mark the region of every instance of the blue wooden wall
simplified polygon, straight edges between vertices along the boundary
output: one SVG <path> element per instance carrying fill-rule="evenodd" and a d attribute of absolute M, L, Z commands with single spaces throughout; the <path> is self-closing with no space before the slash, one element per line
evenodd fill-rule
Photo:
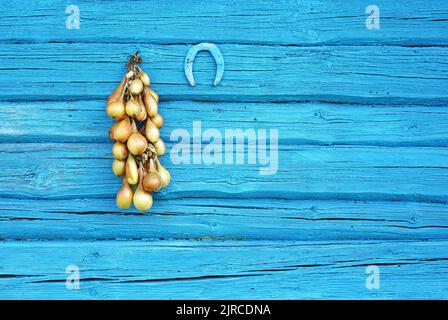
<path fill-rule="evenodd" d="M 447 0 L 415 1 L 359 0 L 249 1 L 12 1 L 0 7 L 0 299 L 84 299 L 267 298 L 277 299 L 322 298 L 350 299 L 381 298 L 447 298 L 448 289 L 448 4 Z M 160 109 L 167 123 L 160 133 L 166 142 L 175 128 L 191 129 L 194 120 L 201 120 L 203 128 L 279 129 L 279 169 L 276 175 L 260 176 L 257 165 L 173 165 L 167 155 L 162 160 L 172 173 L 172 184 L 157 196 L 150 214 L 116 209 L 114 197 L 121 181 L 111 174 L 111 143 L 106 132 L 111 124 L 105 113 L 105 100 L 121 78 L 127 56 L 139 49 L 155 88 L 161 96 Z M 189 46 L 204 41 L 217 44 L 225 57 L 226 71 L 219 87 L 213 87 L 215 63 L 208 53 L 200 52 L 195 63 L 196 88 L 188 85 L 182 66 Z M 372 3 L 380 7 L 380 30 L 367 30 L 365 8 Z M 81 279 L 79 291 L 66 289 L 66 266 L 79 266 Z M 71 3 L 80 8 L 80 29 L 67 29 L 65 9 Z M 380 289 L 366 289 L 366 266 L 375 265 L 380 269 Z"/>

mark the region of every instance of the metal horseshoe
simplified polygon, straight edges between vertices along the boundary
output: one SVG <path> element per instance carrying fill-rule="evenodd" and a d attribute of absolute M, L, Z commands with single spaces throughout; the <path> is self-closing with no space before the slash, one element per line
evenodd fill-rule
<path fill-rule="evenodd" d="M 195 81 L 193 75 L 193 64 L 195 57 L 199 51 L 205 50 L 210 52 L 214 58 L 216 63 L 217 67 L 215 78 L 213 85 L 217 86 L 221 80 L 224 74 L 224 61 L 222 53 L 216 45 L 211 43 L 201 43 L 191 47 L 188 51 L 185 60 L 184 67 L 186 76 L 191 86 L 195 86 Z"/>

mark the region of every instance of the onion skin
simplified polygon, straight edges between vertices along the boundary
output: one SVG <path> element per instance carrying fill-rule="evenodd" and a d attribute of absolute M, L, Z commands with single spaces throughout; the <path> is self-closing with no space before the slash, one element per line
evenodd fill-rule
<path fill-rule="evenodd" d="M 151 194 L 145 191 L 139 185 L 137 189 L 135 192 L 133 197 L 133 201 L 135 208 L 141 211 L 146 211 L 150 209 L 152 207 L 153 203 L 153 198 Z"/>
<path fill-rule="evenodd" d="M 145 87 L 144 90 L 144 102 L 148 115 L 151 117 L 155 116 L 158 112 L 158 104 L 156 100 L 152 94 L 151 93 L 149 88 Z"/>
<path fill-rule="evenodd" d="M 161 128 L 163 126 L 164 120 L 162 116 L 161 116 L 158 112 L 155 116 L 151 117 L 152 122 L 159 128 Z"/>
<path fill-rule="evenodd" d="M 113 101 L 108 104 L 107 103 L 106 111 L 109 116 L 114 119 L 119 120 L 123 120 L 126 115 L 125 105 L 123 102 L 119 101 Z"/>
<path fill-rule="evenodd" d="M 135 79 L 130 82 L 129 89 L 132 94 L 136 95 L 140 94 L 143 90 L 143 84 L 141 80 L 139 79 Z"/>
<path fill-rule="evenodd" d="M 115 140 L 115 135 L 116 129 L 118 125 L 118 123 L 114 123 L 116 124 L 113 124 L 109 130 L 109 137 L 111 140 Z"/>
<path fill-rule="evenodd" d="M 160 133 L 157 127 L 151 120 L 149 117 L 146 122 L 145 133 L 145 134 L 147 138 L 150 142 L 155 143 L 158 139 L 159 141 Z"/>
<path fill-rule="evenodd" d="M 125 166 L 126 162 L 124 160 L 120 160 L 114 159 L 113 164 L 112 162 L 112 167 L 113 173 L 117 176 L 123 176 L 125 172 Z"/>
<path fill-rule="evenodd" d="M 159 138 L 154 144 L 154 146 L 158 156 L 160 156 L 164 155 L 166 151 L 166 147 L 165 144 L 162 139 Z"/>
<path fill-rule="evenodd" d="M 135 116 L 136 120 L 141 122 L 146 120 L 147 118 L 147 113 L 146 108 L 141 108 L 141 112 L 137 115 Z"/>
<path fill-rule="evenodd" d="M 133 78 L 135 73 L 133 72 L 135 71 L 131 70 L 129 71 L 125 74 L 125 78 L 127 79 L 131 79 Z"/>
<path fill-rule="evenodd" d="M 129 184 L 134 185 L 138 183 L 139 177 L 138 168 L 135 160 L 132 154 L 129 154 L 126 161 L 125 169 L 125 173 L 126 179 Z"/>
<path fill-rule="evenodd" d="M 116 198 L 116 203 L 119 208 L 124 209 L 129 209 L 132 204 L 134 193 L 132 189 L 128 183 L 125 179 L 123 179 L 122 184 L 122 186 L 118 192 Z"/>
<path fill-rule="evenodd" d="M 145 86 L 149 86 L 150 84 L 150 78 L 148 74 L 144 72 L 140 67 L 139 69 L 139 77 L 142 82 Z"/>
<path fill-rule="evenodd" d="M 112 94 L 108 97 L 107 101 L 107 105 L 112 102 L 117 101 L 120 99 L 124 86 L 126 82 L 126 77 L 123 77 L 122 81 L 120 83 L 116 88 Z"/>
<path fill-rule="evenodd" d="M 139 121 L 145 121 L 147 118 L 147 111 L 143 101 L 141 97 L 142 96 L 139 96 L 138 101 L 141 110 L 139 114 L 137 114 L 135 118 Z"/>
<path fill-rule="evenodd" d="M 171 176 L 168 170 L 163 167 L 160 163 L 161 162 L 157 161 L 157 172 L 159 175 L 161 182 L 161 188 L 164 188 L 168 186 L 171 180 Z"/>
<path fill-rule="evenodd" d="M 147 141 L 145 137 L 137 131 L 137 132 L 132 133 L 128 140 L 127 141 L 127 147 L 130 153 L 134 155 L 139 155 L 143 153 L 147 147 Z"/>
<path fill-rule="evenodd" d="M 127 101 L 125 109 L 126 110 L 126 114 L 131 117 L 136 117 L 141 111 L 141 107 L 139 103 L 133 98 L 131 98 L 131 99 Z"/>
<path fill-rule="evenodd" d="M 114 128 L 113 133 L 113 139 L 121 142 L 126 142 L 129 137 L 132 133 L 132 126 L 128 117 L 125 118 L 116 124 L 118 125 Z"/>
<path fill-rule="evenodd" d="M 148 87 L 148 92 L 153 96 L 156 101 L 157 104 L 159 101 L 159 96 L 157 92 L 156 91 L 149 88 Z M 145 93 L 146 95 L 146 90 Z"/>
<path fill-rule="evenodd" d="M 125 160 L 128 154 L 128 150 L 126 144 L 125 144 L 121 142 L 116 142 L 113 147 L 112 149 L 112 153 L 115 159 L 120 160 Z"/>
<path fill-rule="evenodd" d="M 161 181 L 157 173 L 151 172 L 149 172 L 143 179 L 142 183 L 143 187 L 144 190 L 148 192 L 152 192 L 156 190 L 160 189 L 161 185 Z"/>

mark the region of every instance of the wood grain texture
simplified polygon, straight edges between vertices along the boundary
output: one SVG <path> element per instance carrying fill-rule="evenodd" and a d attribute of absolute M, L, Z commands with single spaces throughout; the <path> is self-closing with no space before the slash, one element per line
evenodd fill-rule
<path fill-rule="evenodd" d="M 200 121 L 202 129 L 218 128 L 221 132 L 228 128 L 279 130 L 279 144 L 314 145 L 346 145 L 444 147 L 448 146 L 448 112 L 446 107 L 401 105 L 357 105 L 314 103 L 264 103 L 168 101 L 162 101 L 159 106 L 159 110 L 165 119 L 161 133 L 164 140 L 169 142 L 172 131 L 179 128 L 188 130 L 192 135 L 193 121 Z M 108 143 L 109 139 L 106 134 L 112 122 L 105 115 L 105 101 L 101 100 L 87 101 L 35 102 L 0 102 L 0 142 L 15 143 L 55 142 Z"/>
<path fill-rule="evenodd" d="M 134 209 L 125 211 L 117 209 L 112 198 L 98 197 L 100 198 L 78 198 L 55 200 L 0 198 L 0 239 L 6 240 L 112 240 L 161 239 L 214 239 L 237 240 L 299 240 L 303 241 L 380 240 L 388 241 L 409 240 L 448 239 L 448 209 L 446 204 L 419 202 L 354 201 L 308 200 L 191 198 L 169 199 L 157 199 L 150 213 L 143 214 Z"/>
<path fill-rule="evenodd" d="M 419 1 L 409 1 L 405 4 L 396 1 L 376 0 L 374 4 L 380 8 L 381 30 L 369 30 L 365 27 L 366 9 L 373 2 L 365 0 L 337 0 L 333 1 L 317 0 L 298 1 L 294 0 L 280 1 L 221 1 L 217 0 L 199 1 L 190 0 L 182 1 L 94 1 L 80 0 L 75 3 L 79 6 L 81 22 L 79 30 L 67 30 L 65 23 L 65 8 L 69 4 L 65 1 L 41 1 L 33 0 L 28 2 L 12 1 L 0 9 L 2 20 L 2 26 L 6 26 L 0 36 L 0 41 L 36 41 L 41 42 L 58 41 L 81 42 L 118 42 L 126 44 L 133 40 L 142 43 L 193 43 L 197 42 L 242 43 L 295 45 L 372 44 L 425 45 L 445 45 L 448 39 L 446 35 L 448 3 L 443 0 Z"/>
<path fill-rule="evenodd" d="M 265 176 L 260 175 L 260 165 L 237 164 L 170 164 L 169 157 L 162 158 L 161 162 L 171 169 L 172 183 L 157 195 L 156 199 L 171 199 L 181 197 L 255 198 L 259 199 L 274 198 L 286 199 L 401 200 L 439 202 L 445 203 L 448 199 L 446 193 L 446 184 L 448 180 L 447 162 L 448 150 L 444 148 L 406 148 L 330 146 L 285 146 L 278 149 L 279 165 L 277 174 Z M 37 143 L 35 144 L 3 144 L 0 152 L 1 172 L 0 196 L 18 198 L 63 199 L 78 197 L 107 197 L 112 199 L 120 184 L 120 180 L 111 173 L 111 144 L 79 144 Z M 20 188 L 15 187 L 20 180 Z"/>
<path fill-rule="evenodd" d="M 225 44 L 218 46 L 225 57 L 226 70 L 220 86 L 212 87 L 216 66 L 213 58 L 206 52 L 199 53 L 195 61 L 194 73 L 197 84 L 194 88 L 190 87 L 184 73 L 183 64 L 189 45 L 169 45 L 128 43 L 59 43 L 5 44 L 0 47 L 0 53 L 3 57 L 0 73 L 1 100 L 66 100 L 105 99 L 118 83 L 125 72 L 124 62 L 130 53 L 139 50 L 147 62 L 144 67 L 151 75 L 153 86 L 160 94 L 163 100 L 250 101 L 322 101 L 385 104 L 408 104 L 411 98 L 412 104 L 435 105 L 445 105 L 448 101 L 447 85 L 448 81 L 448 60 L 445 47 L 356 46 L 326 46 L 310 47 Z"/>
<path fill-rule="evenodd" d="M 10 257 L 0 260 L 0 295 L 5 298 L 16 299 L 28 297 L 62 299 L 72 298 L 81 299 L 250 299 L 258 298 L 279 299 L 369 298 L 426 299 L 446 297 L 448 278 L 446 274 L 447 241 L 409 242 L 335 242 L 243 241 L 166 241 L 146 242 L 136 241 L 56 242 L 20 242 L 6 243 L 0 246 L 0 255 Z M 381 275 L 381 290 L 366 290 L 366 267 L 371 264 L 378 265 Z M 80 269 L 80 290 L 68 290 L 65 285 L 66 277 L 65 269 L 69 265 L 77 265 Z M 25 265 L 23 261 L 35 261 Z"/>

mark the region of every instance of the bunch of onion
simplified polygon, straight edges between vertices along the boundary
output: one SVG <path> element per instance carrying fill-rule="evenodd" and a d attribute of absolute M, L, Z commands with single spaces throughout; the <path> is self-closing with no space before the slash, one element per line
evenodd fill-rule
<path fill-rule="evenodd" d="M 120 83 L 107 100 L 106 112 L 112 119 L 116 120 L 109 132 L 110 139 L 115 141 L 112 151 L 114 158 L 112 165 L 113 173 L 117 176 L 121 176 L 123 180 L 121 189 L 117 193 L 116 201 L 119 208 L 127 209 L 133 204 L 139 210 L 146 211 L 150 209 L 153 202 L 152 193 L 166 187 L 169 183 L 171 178 L 167 169 L 163 167 L 158 158 L 166 152 L 165 144 L 161 138 L 159 130 L 163 125 L 163 118 L 158 112 L 159 95 L 150 88 L 150 77 L 138 66 L 142 61 L 138 53 L 131 56 L 127 65 L 127 72 Z"/>

